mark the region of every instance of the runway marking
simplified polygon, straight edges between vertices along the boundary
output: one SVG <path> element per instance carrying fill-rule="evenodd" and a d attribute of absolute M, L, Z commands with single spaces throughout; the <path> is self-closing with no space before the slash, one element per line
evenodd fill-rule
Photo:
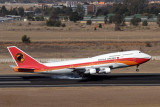
<path fill-rule="evenodd" d="M 20 83 L 31 83 L 31 81 L 0 81 L 0 84 L 9 84 L 10 83 L 14 84 L 17 83 L 15 84 Z"/>

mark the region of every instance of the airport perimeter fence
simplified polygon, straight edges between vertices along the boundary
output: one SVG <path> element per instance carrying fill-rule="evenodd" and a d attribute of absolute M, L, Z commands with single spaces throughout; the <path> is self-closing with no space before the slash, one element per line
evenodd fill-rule
<path fill-rule="evenodd" d="M 49 62 L 55 62 L 64 61 L 76 59 L 77 58 L 36 58 L 36 60 L 44 63 Z M 14 63 L 14 60 L 11 58 L 0 58 L 0 63 Z M 152 56 L 152 59 L 150 60 L 160 60 L 160 56 Z"/>

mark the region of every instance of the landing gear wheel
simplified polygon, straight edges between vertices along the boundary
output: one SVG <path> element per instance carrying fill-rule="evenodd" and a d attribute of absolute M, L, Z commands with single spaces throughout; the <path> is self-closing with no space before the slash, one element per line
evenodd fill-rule
<path fill-rule="evenodd" d="M 136 71 L 139 72 L 139 69 L 137 67 Z"/>
<path fill-rule="evenodd" d="M 138 69 L 139 65 L 137 65 L 136 71 L 139 72 L 139 67 Z"/>

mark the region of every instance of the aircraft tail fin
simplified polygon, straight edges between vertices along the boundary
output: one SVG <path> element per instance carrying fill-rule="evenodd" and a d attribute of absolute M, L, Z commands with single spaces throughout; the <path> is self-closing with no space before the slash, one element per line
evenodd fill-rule
<path fill-rule="evenodd" d="M 7 47 L 10 53 L 16 64 L 19 68 L 24 68 L 33 69 L 37 69 L 41 68 L 41 69 L 45 67 L 45 66 L 30 56 L 26 53 L 21 50 L 15 46 L 11 46 Z"/>

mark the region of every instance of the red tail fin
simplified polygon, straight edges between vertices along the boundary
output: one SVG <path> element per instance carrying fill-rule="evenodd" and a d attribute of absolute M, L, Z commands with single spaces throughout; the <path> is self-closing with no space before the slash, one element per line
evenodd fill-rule
<path fill-rule="evenodd" d="M 39 62 L 37 61 L 33 58 L 21 50 L 15 46 L 9 46 L 11 47 L 7 47 L 14 60 L 19 68 L 26 68 L 39 69 L 43 69 L 45 66 Z"/>

